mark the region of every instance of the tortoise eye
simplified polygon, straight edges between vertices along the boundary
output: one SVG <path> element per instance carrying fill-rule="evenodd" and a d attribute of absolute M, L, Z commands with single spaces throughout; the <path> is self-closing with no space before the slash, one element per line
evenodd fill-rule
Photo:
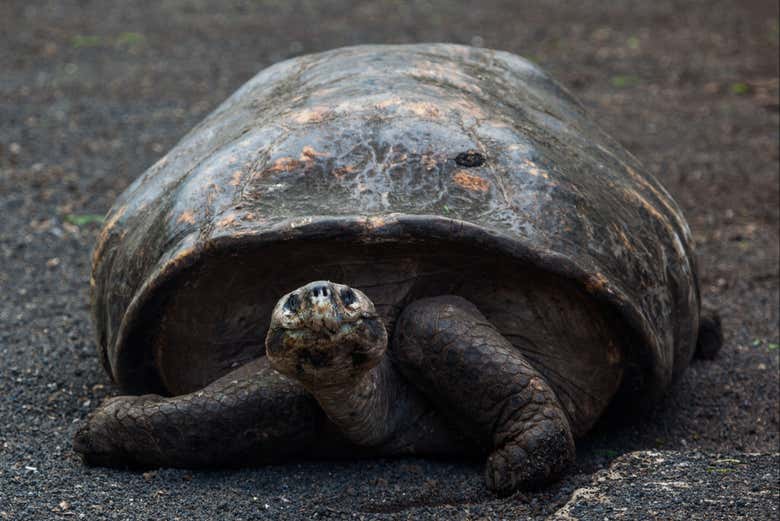
<path fill-rule="evenodd" d="M 291 313 L 297 312 L 300 306 L 300 299 L 297 294 L 294 293 L 289 296 L 287 300 L 283 306 L 283 309 Z"/>
<path fill-rule="evenodd" d="M 351 289 L 347 288 L 341 290 L 340 295 L 342 302 L 346 307 L 350 307 L 357 302 L 357 298 L 355 294 Z"/>

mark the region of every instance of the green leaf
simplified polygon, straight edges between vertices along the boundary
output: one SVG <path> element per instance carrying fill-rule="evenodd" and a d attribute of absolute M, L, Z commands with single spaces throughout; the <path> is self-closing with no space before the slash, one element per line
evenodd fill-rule
<path fill-rule="evenodd" d="M 94 35 L 76 35 L 71 38 L 71 44 L 73 48 L 81 48 L 96 47 L 102 45 L 102 40 L 100 36 Z"/>
<path fill-rule="evenodd" d="M 610 82 L 614 87 L 619 88 L 625 88 L 634 86 L 639 84 L 640 80 L 637 76 L 631 75 L 619 75 L 611 78 Z"/>
<path fill-rule="evenodd" d="M 779 348 L 780 348 L 780 344 L 776 343 L 769 343 L 767 347 L 771 350 L 775 350 Z"/>
<path fill-rule="evenodd" d="M 640 40 L 637 36 L 632 36 L 627 39 L 627 46 L 631 49 L 632 49 L 636 50 L 640 48 Z"/>
<path fill-rule="evenodd" d="M 746 94 L 750 91 L 750 87 L 746 83 L 740 82 L 735 82 L 737 83 L 732 83 L 730 87 L 730 91 L 734 94 L 738 95 L 742 95 Z"/>
<path fill-rule="evenodd" d="M 751 345 L 754 347 L 757 347 L 761 345 L 762 341 L 762 340 L 757 338 L 755 339 L 754 339 Z"/>
<path fill-rule="evenodd" d="M 136 47 L 145 44 L 145 37 L 143 34 L 135 32 L 123 32 L 116 38 L 115 42 L 116 46 L 121 47 Z"/>
<path fill-rule="evenodd" d="M 100 224 L 104 222 L 104 216 L 96 214 L 82 214 L 80 215 L 70 214 L 65 217 L 65 221 L 73 225 L 80 227 L 85 226 L 91 224 Z"/>

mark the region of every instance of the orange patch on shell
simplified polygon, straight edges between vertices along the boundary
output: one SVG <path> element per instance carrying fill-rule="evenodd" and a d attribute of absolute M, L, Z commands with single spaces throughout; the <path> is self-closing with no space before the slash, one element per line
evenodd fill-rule
<path fill-rule="evenodd" d="M 93 271 L 97 263 L 97 262 L 102 255 L 112 231 L 119 219 L 123 216 L 127 209 L 127 206 L 121 206 L 118 210 L 108 217 L 108 219 L 105 223 L 97 239 L 95 248 L 92 255 L 92 263 Z"/>
<path fill-rule="evenodd" d="M 671 229 L 671 225 L 668 219 L 664 215 L 660 213 L 656 207 L 652 204 L 638 191 L 632 188 L 625 188 L 624 193 L 627 199 L 636 203 L 642 207 L 651 215 L 666 227 Z"/>
<path fill-rule="evenodd" d="M 221 187 L 215 183 L 210 183 L 207 195 L 207 205 L 212 206 L 217 195 L 223 191 L 222 187 Z"/>
<path fill-rule="evenodd" d="M 240 184 L 242 176 L 242 172 L 240 171 L 235 171 L 232 176 L 231 181 L 228 183 L 232 186 L 237 186 Z"/>
<path fill-rule="evenodd" d="M 690 230 L 684 218 L 678 212 L 678 211 L 670 201 L 669 196 L 662 188 L 660 190 L 630 166 L 624 163 L 623 164 L 629 176 L 644 188 L 650 191 L 656 198 L 683 232 L 686 241 L 692 241 Z M 656 214 L 661 215 L 656 209 Z"/>
<path fill-rule="evenodd" d="M 176 265 L 182 262 L 195 252 L 195 248 L 191 246 L 186 248 L 185 248 L 180 251 L 173 257 L 169 263 L 169 265 Z"/>
<path fill-rule="evenodd" d="M 402 103 L 401 99 L 397 97 L 391 97 L 381 101 L 374 106 L 379 109 L 384 109 L 389 107 L 398 105 Z"/>
<path fill-rule="evenodd" d="M 293 121 L 300 124 L 315 123 L 322 122 L 325 118 L 329 111 L 327 107 L 322 106 L 318 106 L 313 108 L 302 111 L 296 114 L 292 118 Z"/>
<path fill-rule="evenodd" d="M 236 219 L 236 217 L 234 214 L 230 214 L 225 217 L 216 224 L 220 227 L 226 227 L 231 225 L 235 223 Z"/>
<path fill-rule="evenodd" d="M 343 179 L 346 175 L 354 173 L 356 170 L 355 166 L 347 165 L 341 167 L 335 168 L 331 173 L 338 179 Z"/>
<path fill-rule="evenodd" d="M 311 161 L 317 157 L 327 157 L 329 154 L 322 152 L 317 152 L 313 147 L 309 146 L 304 146 L 301 153 L 300 160 L 303 161 Z"/>
<path fill-rule="evenodd" d="M 459 110 L 462 115 L 470 116 L 478 120 L 483 120 L 487 118 L 487 114 L 483 111 L 481 107 L 474 103 L 464 100 L 460 99 L 451 103 Z"/>
<path fill-rule="evenodd" d="M 488 181 L 480 177 L 468 173 L 463 170 L 459 170 L 453 177 L 453 181 L 462 188 L 472 191 L 487 192 L 490 185 Z"/>
<path fill-rule="evenodd" d="M 385 217 L 377 215 L 378 216 L 369 216 L 366 220 L 366 229 L 370 230 L 374 230 L 382 227 L 387 224 L 387 220 Z"/>
<path fill-rule="evenodd" d="M 591 293 L 602 290 L 606 285 L 608 281 L 604 275 L 600 273 L 596 273 L 591 275 L 586 282 L 586 290 Z"/>
<path fill-rule="evenodd" d="M 439 109 L 435 106 L 430 103 L 422 102 L 414 102 L 406 105 L 410 112 L 420 117 L 431 117 L 435 118 L 440 117 L 441 114 Z"/>
<path fill-rule="evenodd" d="M 624 246 L 630 251 L 634 251 L 633 243 L 631 242 L 629 238 L 624 232 L 622 229 L 618 229 L 617 232 Z"/>
<path fill-rule="evenodd" d="M 265 171 L 271 173 L 283 171 L 287 171 L 288 172 L 301 165 L 302 161 L 289 157 L 282 157 L 275 160 L 274 163 Z"/>
<path fill-rule="evenodd" d="M 122 206 L 108 218 L 103 228 L 103 231 L 110 231 L 116 224 L 119 219 L 123 216 L 127 209 L 127 206 Z"/>
<path fill-rule="evenodd" d="M 187 210 L 181 214 L 177 220 L 177 223 L 181 223 L 194 224 L 195 220 L 193 212 L 189 210 Z"/>
<path fill-rule="evenodd" d="M 526 166 L 527 172 L 531 175 L 535 177 L 542 177 L 545 179 L 549 179 L 549 174 L 545 171 L 539 168 L 532 162 L 528 160 L 525 160 L 524 163 Z"/>

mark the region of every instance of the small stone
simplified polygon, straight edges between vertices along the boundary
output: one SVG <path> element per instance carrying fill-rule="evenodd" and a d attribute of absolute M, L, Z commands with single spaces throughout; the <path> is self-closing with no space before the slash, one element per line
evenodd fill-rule
<path fill-rule="evenodd" d="M 157 475 L 157 471 L 149 471 L 142 474 L 142 475 L 145 481 L 149 482 L 153 480 L 156 476 Z"/>

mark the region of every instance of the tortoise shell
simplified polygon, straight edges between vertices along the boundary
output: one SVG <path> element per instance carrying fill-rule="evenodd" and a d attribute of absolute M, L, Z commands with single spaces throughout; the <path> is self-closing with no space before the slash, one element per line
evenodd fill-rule
<path fill-rule="evenodd" d="M 637 369 L 632 385 L 648 400 L 660 395 L 689 362 L 696 344 L 700 303 L 691 234 L 679 208 L 659 182 L 646 173 L 639 161 L 589 120 L 581 104 L 531 62 L 505 52 L 447 44 L 350 47 L 292 59 L 267 68 L 245 84 L 125 190 L 110 211 L 93 255 L 92 306 L 102 361 L 112 378 L 126 390 L 176 393 L 195 389 L 221 372 L 263 352 L 264 331 L 275 299 L 302 282 L 319 278 L 350 278 L 349 264 L 364 255 L 401 295 L 383 311 L 390 325 L 399 301 L 426 293 L 425 274 L 445 265 L 453 274 L 464 251 L 518 272 L 538 273 L 568 281 L 625 325 L 626 346 Z M 165 365 L 177 364 L 193 377 L 173 385 L 165 379 Z M 461 270 L 459 277 L 490 279 L 489 268 L 477 263 Z M 409 270 L 416 270 L 413 283 L 403 279 Z M 338 280 L 360 288 L 360 280 Z"/>

